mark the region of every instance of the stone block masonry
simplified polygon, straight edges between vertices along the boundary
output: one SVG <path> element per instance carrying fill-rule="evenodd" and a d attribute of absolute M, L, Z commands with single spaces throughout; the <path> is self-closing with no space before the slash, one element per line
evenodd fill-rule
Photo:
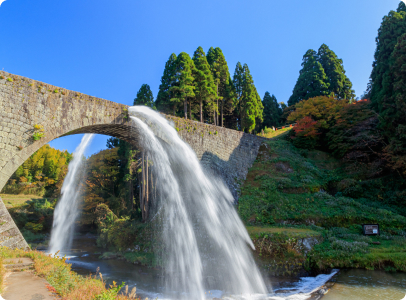
<path fill-rule="evenodd" d="M 98 133 L 119 138 L 136 145 L 137 135 L 127 117 L 127 106 L 99 98 L 64 89 L 23 77 L 0 71 L 0 191 L 20 165 L 42 146 L 59 137 L 67 135 L 83 133 Z M 260 137 L 224 128 L 169 116 L 165 117 L 173 121 L 182 139 L 189 144 L 196 153 L 204 167 L 223 179 L 237 200 L 239 190 L 238 183 L 246 178 L 249 169 L 255 160 L 260 146 L 264 139 Z M 5 245 L 12 247 L 27 247 L 27 243 L 21 241 L 21 234 L 9 215 L 0 198 L 0 215 L 11 219 L 0 226 L 0 246 Z M 44 136 L 37 140 L 32 139 L 35 132 L 42 132 L 35 129 L 33 125 L 42 125 Z"/>

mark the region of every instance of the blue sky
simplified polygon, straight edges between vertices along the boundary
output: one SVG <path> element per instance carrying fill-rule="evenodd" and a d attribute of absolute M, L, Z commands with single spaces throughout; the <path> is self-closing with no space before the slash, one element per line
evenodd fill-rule
<path fill-rule="evenodd" d="M 369 78 L 375 47 L 375 38 L 383 16 L 398 6 L 399 0 L 293 0 L 289 1 L 257 0 L 156 1 L 122 0 L 111 1 L 101 0 L 70 1 L 32 0 L 6 0 L 0 7 L 0 69 L 58 86 L 125 104 L 131 104 L 142 83 L 148 83 L 156 97 L 165 63 L 171 53 L 188 52 L 191 56 L 199 45 L 206 51 L 212 46 L 222 48 L 232 75 L 237 61 L 248 64 L 261 97 L 267 91 L 276 96 L 279 102 L 287 102 L 298 76 L 303 54 L 310 48 L 317 50 L 322 43 L 326 43 L 344 62 L 344 66 L 358 96 L 365 90 Z M 80 141 L 81 135 L 59 138 L 51 142 L 52 147 L 73 151 Z M 87 154 L 92 154 L 105 148 L 107 136 L 96 136 Z"/>

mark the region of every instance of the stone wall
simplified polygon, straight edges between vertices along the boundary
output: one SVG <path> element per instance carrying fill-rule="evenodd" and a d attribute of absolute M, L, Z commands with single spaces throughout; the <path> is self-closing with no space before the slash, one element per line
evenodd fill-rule
<path fill-rule="evenodd" d="M 127 106 L 54 86 L 23 77 L 0 71 L 0 191 L 20 165 L 30 156 L 42 146 L 61 136 L 82 133 L 97 133 L 113 136 L 127 141 L 136 145 L 136 134 L 127 118 Z M 254 161 L 263 138 L 228 129 L 186 120 L 174 117 L 165 116 L 173 121 L 182 139 L 190 145 L 206 168 L 225 180 L 236 199 L 238 195 L 238 182 L 244 180 L 249 169 Z M 22 245 L 19 240 L 21 235 L 13 222 L 0 224 L 0 246 L 7 244 L 6 240 L 15 238 L 14 246 Z M 33 138 L 35 124 L 43 127 L 45 136 L 35 142 Z M 3 203 L 0 198 L 0 215 L 9 216 Z"/>

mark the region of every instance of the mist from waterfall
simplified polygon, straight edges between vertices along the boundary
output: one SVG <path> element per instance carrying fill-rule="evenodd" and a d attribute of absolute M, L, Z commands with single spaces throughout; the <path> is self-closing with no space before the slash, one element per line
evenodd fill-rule
<path fill-rule="evenodd" d="M 90 144 L 94 134 L 85 134 L 82 139 L 81 142 L 74 152 L 73 157 L 68 166 L 68 172 L 64 180 L 61 190 L 61 197 L 57 204 L 54 212 L 54 216 L 49 249 L 48 250 L 49 253 L 54 254 L 58 251 L 66 251 L 70 250 L 72 244 L 74 225 L 79 212 L 78 211 L 78 206 L 80 198 L 79 184 L 82 178 L 84 155 L 87 148 Z"/>
<path fill-rule="evenodd" d="M 233 204 L 234 198 L 221 179 L 203 170 L 195 153 L 178 135 L 172 124 L 156 112 L 144 106 L 129 107 L 130 117 L 137 130 L 137 143 L 152 161 L 152 170 L 158 191 L 155 215 L 151 216 L 160 227 L 162 243 L 162 251 L 167 281 L 167 290 L 173 293 L 175 299 L 200 299 L 212 298 L 206 293 L 210 290 L 220 290 L 239 299 L 258 299 L 267 294 L 267 288 L 253 258 L 249 247 L 255 248 Z"/>

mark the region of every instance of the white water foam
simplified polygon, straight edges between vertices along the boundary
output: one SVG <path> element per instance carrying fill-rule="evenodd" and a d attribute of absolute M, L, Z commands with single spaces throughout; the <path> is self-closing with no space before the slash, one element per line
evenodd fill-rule
<path fill-rule="evenodd" d="M 78 146 L 73 154 L 73 158 L 70 162 L 68 168 L 68 172 L 63 183 L 61 190 L 61 197 L 55 209 L 54 214 L 53 225 L 51 233 L 50 245 L 48 253 L 54 254 L 59 251 L 63 252 L 69 250 L 71 247 L 73 236 L 74 224 L 78 215 L 78 203 L 80 196 L 78 185 L 81 179 L 81 175 L 83 162 L 83 156 L 85 151 L 89 145 L 94 135 L 92 134 L 85 134 L 82 139 L 80 145 Z"/>
<path fill-rule="evenodd" d="M 209 289 L 222 290 L 228 294 L 247 295 L 259 294 L 266 295 L 268 291 L 252 256 L 249 247 L 254 248 L 248 234 L 233 205 L 234 199 L 229 190 L 223 183 L 221 179 L 205 174 L 196 155 L 189 145 L 182 141 L 171 124 L 158 113 L 144 106 L 129 107 L 129 112 L 138 130 L 139 139 L 138 143 L 148 154 L 152 161 L 154 176 L 158 181 L 156 185 L 159 189 L 160 198 L 159 203 L 163 216 L 163 237 L 167 276 L 169 278 L 168 289 L 178 292 L 177 297 L 188 299 L 204 299 L 208 296 L 204 291 Z"/>

